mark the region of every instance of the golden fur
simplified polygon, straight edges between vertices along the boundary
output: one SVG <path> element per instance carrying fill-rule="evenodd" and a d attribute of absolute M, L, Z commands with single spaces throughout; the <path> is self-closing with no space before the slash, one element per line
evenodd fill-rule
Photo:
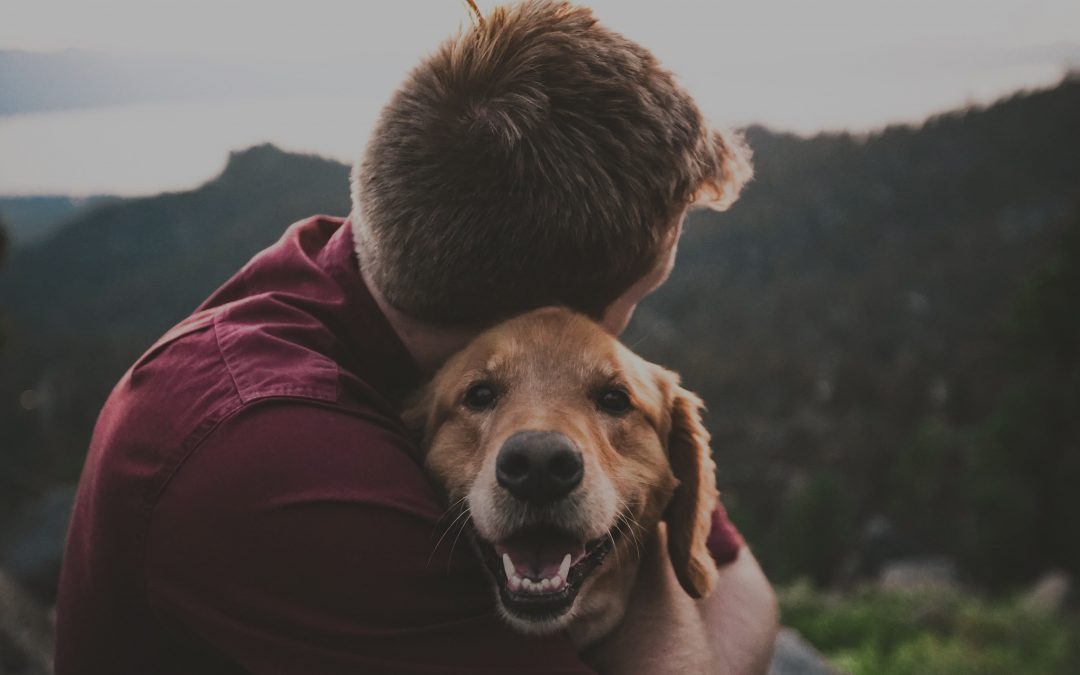
<path fill-rule="evenodd" d="M 706 596 L 716 582 L 717 570 L 705 545 L 717 496 L 709 439 L 700 419 L 701 399 L 679 386 L 678 376 L 635 355 L 591 320 L 565 309 L 542 309 L 515 318 L 485 332 L 447 362 L 406 411 L 405 418 L 422 439 L 426 467 L 451 504 L 459 503 L 468 511 L 477 547 L 482 549 L 536 523 L 553 526 L 589 542 L 611 537 L 610 552 L 574 591 L 572 605 L 558 616 L 524 617 L 508 609 L 497 566 L 491 566 L 500 612 L 515 628 L 535 634 L 565 629 L 582 647 L 605 635 L 621 618 L 638 568 L 640 548 L 662 519 L 667 521 L 669 552 L 680 584 L 693 598 Z M 494 461 L 507 437 L 524 430 L 559 432 L 581 450 L 585 472 L 580 486 L 556 504 L 543 509 L 519 501 L 497 484 Z M 477 411 L 465 404 L 466 392 L 478 382 L 489 383 L 499 394 L 490 410 Z M 597 404 L 597 395 L 616 386 L 627 394 L 632 406 L 626 414 L 612 415 Z"/>

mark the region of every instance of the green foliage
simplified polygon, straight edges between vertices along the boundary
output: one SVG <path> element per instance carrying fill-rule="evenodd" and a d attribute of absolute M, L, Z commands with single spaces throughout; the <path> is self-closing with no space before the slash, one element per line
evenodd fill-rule
<path fill-rule="evenodd" d="M 1073 370 L 1080 365 L 1080 314 L 1077 310 L 1080 291 L 1080 213 L 1064 229 L 1056 243 L 1054 254 L 1022 289 L 1013 318 L 1011 328 L 1018 345 L 1022 360 L 1030 364 L 1052 365 Z"/>
<path fill-rule="evenodd" d="M 942 514 L 958 514 L 960 510 L 960 490 L 965 477 L 962 469 L 968 444 L 966 435 L 939 417 L 931 417 L 922 421 L 913 432 L 912 437 L 895 459 L 886 488 L 889 499 L 887 511 L 907 534 L 930 550 L 947 551 L 952 547 L 958 523 L 956 518 L 941 518 Z"/>
<path fill-rule="evenodd" d="M 990 587 L 1005 587 L 1025 581 L 1051 566 L 1080 571 L 1080 553 L 1073 531 L 1080 518 L 1080 503 L 1075 486 L 1080 483 L 1080 428 L 1076 418 L 1080 403 L 1080 213 L 1052 239 L 1052 256 L 1019 285 L 996 356 L 1003 363 L 999 396 L 984 418 L 964 427 L 939 414 L 925 417 L 891 465 L 886 491 L 890 500 L 886 510 L 907 535 L 927 549 L 956 556 L 970 577 Z"/>
<path fill-rule="evenodd" d="M 781 561 L 780 575 L 787 576 L 807 575 L 819 584 L 827 584 L 834 579 L 838 566 L 856 534 L 855 506 L 841 476 L 834 471 L 822 470 L 817 473 L 805 484 L 795 488 L 785 507 L 775 532 L 778 539 L 777 546 L 783 546 L 785 554 Z"/>
<path fill-rule="evenodd" d="M 989 584 L 1013 581 L 1036 571 L 1035 566 L 1060 566 L 1077 573 L 1080 569 L 1080 546 L 1074 532 L 1080 517 L 1080 500 L 1076 486 L 1080 483 L 1080 276 L 1080 212 L 1061 231 L 1052 256 L 1021 289 L 1009 325 L 1009 356 L 1012 362 L 1011 376 L 995 412 L 983 425 L 981 442 L 974 448 L 968 480 L 973 524 L 968 552 L 969 564 Z"/>
<path fill-rule="evenodd" d="M 1062 617 L 1023 608 L 1018 602 L 1006 600 L 991 601 L 953 591 L 889 592 L 863 589 L 848 595 L 830 595 L 817 592 L 804 582 L 779 591 L 782 621 L 798 630 L 842 671 L 858 675 L 1050 675 L 1075 673 L 1080 666 L 1080 623 L 1075 616 Z"/>

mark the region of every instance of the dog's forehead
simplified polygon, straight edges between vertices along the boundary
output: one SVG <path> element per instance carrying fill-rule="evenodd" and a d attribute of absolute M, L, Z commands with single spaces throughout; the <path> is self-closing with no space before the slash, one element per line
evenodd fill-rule
<path fill-rule="evenodd" d="M 546 368 L 557 367 L 561 370 L 569 368 L 580 368 L 587 365 L 615 364 L 617 360 L 616 341 L 595 323 L 580 315 L 560 310 L 551 310 L 530 313 L 502 324 L 493 331 L 489 341 L 486 366 L 494 370 L 530 364 L 535 364 Z"/>
<path fill-rule="evenodd" d="M 623 378 L 635 380 L 648 371 L 649 364 L 629 350 L 597 324 L 584 316 L 567 310 L 550 308 L 531 312 L 501 324 L 479 337 L 459 355 L 458 370 L 508 378 L 536 377 L 547 380 L 567 378 L 577 381 Z"/>

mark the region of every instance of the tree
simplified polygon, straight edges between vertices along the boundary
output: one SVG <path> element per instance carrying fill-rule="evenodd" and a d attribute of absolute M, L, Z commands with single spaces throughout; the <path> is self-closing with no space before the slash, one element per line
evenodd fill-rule
<path fill-rule="evenodd" d="M 1075 536 L 1075 525 L 1080 518 L 1080 426 L 1080 311 L 1080 208 L 1061 233 L 1052 257 L 1035 273 L 1019 293 L 1009 328 L 1012 377 L 994 416 L 988 422 L 967 474 L 972 520 L 967 551 L 973 571 L 990 583 L 1013 582 L 1027 579 L 1049 567 L 1063 567 L 1073 574 L 1080 573 L 1080 544 Z"/>

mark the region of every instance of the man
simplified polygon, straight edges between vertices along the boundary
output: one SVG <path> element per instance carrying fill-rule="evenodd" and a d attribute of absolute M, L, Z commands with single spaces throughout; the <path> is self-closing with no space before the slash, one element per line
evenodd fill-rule
<path fill-rule="evenodd" d="M 615 334 L 624 328 L 634 308 L 670 271 L 684 213 L 695 200 L 724 205 L 735 197 L 749 170 L 740 146 L 704 126 L 699 110 L 646 50 L 597 24 L 588 11 L 563 4 L 531 2 L 491 14 L 483 24 L 452 39 L 415 69 L 384 110 L 353 181 L 354 209 L 349 222 L 320 216 L 297 224 L 153 346 L 120 381 L 101 414 L 85 466 L 66 552 L 58 605 L 56 673 L 253 673 L 257 674 L 591 672 L 565 637 L 522 637 L 498 621 L 484 573 L 467 545 L 437 544 L 448 525 L 397 414 L 399 399 L 486 325 L 541 305 L 568 305 L 593 316 Z M 669 562 L 655 550 L 625 623 L 585 658 L 611 672 L 656 671 L 688 659 L 716 672 L 741 673 L 764 669 L 775 629 L 775 607 L 768 583 L 717 507 L 712 551 L 723 568 L 717 594 L 695 604 L 673 582 Z"/>

